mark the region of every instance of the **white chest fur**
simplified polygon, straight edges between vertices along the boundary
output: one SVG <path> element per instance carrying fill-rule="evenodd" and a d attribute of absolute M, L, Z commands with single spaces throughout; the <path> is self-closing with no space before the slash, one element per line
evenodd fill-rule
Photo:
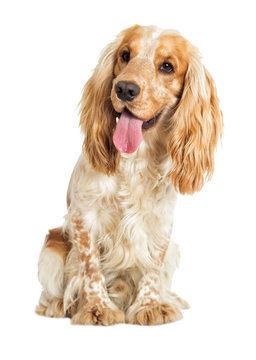
<path fill-rule="evenodd" d="M 165 180 L 165 176 L 170 166 L 167 159 L 161 165 L 155 166 L 152 159 L 148 162 L 144 152 L 145 150 L 142 146 L 139 153 L 128 155 L 123 154 L 117 172 L 114 176 L 108 176 L 95 172 L 88 163 L 85 157 L 81 155 L 74 170 L 69 189 L 69 195 L 71 199 L 69 214 L 78 209 L 81 213 L 86 227 L 90 235 L 97 243 L 101 250 L 102 262 L 106 264 L 106 268 L 110 267 L 121 270 L 134 266 L 145 267 L 151 262 L 151 255 L 156 247 L 160 247 L 162 243 L 170 238 L 173 219 L 173 215 L 176 199 L 176 194 L 172 185 Z"/>

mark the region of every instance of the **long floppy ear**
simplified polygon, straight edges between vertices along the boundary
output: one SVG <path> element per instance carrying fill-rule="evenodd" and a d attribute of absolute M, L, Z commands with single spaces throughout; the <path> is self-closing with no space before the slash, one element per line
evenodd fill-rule
<path fill-rule="evenodd" d="M 85 85 L 80 103 L 80 126 L 85 135 L 84 139 L 83 150 L 94 169 L 109 175 L 114 173 L 119 162 L 119 154 L 115 147 L 112 139 L 113 135 L 113 130 L 116 124 L 116 116 L 110 98 L 113 76 L 113 69 L 116 56 L 116 52 L 121 42 L 120 35 L 116 40 L 107 46 L 103 51 L 100 57 L 98 64 L 91 77 Z"/>
<path fill-rule="evenodd" d="M 171 120 L 171 135 L 168 142 L 167 150 L 172 160 L 172 169 L 168 175 L 169 175 L 175 188 L 182 194 L 189 193 L 191 194 L 201 189 L 205 181 L 211 178 L 214 168 L 214 153 L 219 137 L 221 137 L 223 125 L 222 117 L 222 113 L 219 108 L 219 102 L 213 80 L 209 73 L 204 67 L 201 62 L 197 49 L 193 48 L 190 61 L 185 78 L 183 93 L 177 108 Z"/>

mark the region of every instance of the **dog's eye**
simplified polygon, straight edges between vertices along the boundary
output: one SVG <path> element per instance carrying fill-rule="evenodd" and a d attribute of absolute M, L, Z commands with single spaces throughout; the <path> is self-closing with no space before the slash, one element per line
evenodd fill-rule
<path fill-rule="evenodd" d="M 171 63 L 167 62 L 165 62 L 160 66 L 159 70 L 161 71 L 170 74 L 168 73 L 173 73 L 174 71 L 174 69 Z"/>
<path fill-rule="evenodd" d="M 121 55 L 121 58 L 123 62 L 127 62 L 128 63 L 130 59 L 130 52 L 128 51 L 123 51 Z"/>

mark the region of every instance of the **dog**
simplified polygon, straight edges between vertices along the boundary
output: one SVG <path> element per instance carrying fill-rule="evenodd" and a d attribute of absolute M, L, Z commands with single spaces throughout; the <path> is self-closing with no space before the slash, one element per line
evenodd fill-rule
<path fill-rule="evenodd" d="M 200 189 L 213 174 L 215 148 L 222 134 L 223 120 L 213 79 L 202 63 L 197 48 L 174 30 L 162 30 L 156 27 L 136 25 L 123 31 L 103 51 L 93 74 L 85 86 L 80 104 L 81 110 L 80 125 L 84 135 L 83 151 L 73 171 L 67 193 L 67 213 L 63 226 L 49 231 L 40 255 L 38 275 L 43 288 L 36 313 L 51 317 L 70 317 L 73 324 L 87 324 L 110 325 L 124 322 L 143 325 L 151 325 L 172 322 L 182 318 L 181 310 L 188 307 L 188 303 L 170 290 L 173 274 L 179 262 L 179 248 L 171 238 L 174 211 L 177 194 L 192 194 Z"/>

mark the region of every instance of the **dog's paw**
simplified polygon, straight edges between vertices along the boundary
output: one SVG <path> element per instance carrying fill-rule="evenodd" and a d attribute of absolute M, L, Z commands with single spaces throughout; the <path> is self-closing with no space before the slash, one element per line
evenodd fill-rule
<path fill-rule="evenodd" d="M 63 305 L 63 299 L 59 299 L 57 298 L 53 300 L 47 305 L 46 305 L 40 302 L 38 306 L 36 307 L 35 312 L 39 315 L 45 316 L 48 317 L 52 317 L 61 318 L 66 316 L 64 312 Z"/>
<path fill-rule="evenodd" d="M 86 306 L 79 310 L 72 318 L 71 323 L 73 324 L 88 325 L 113 325 L 119 323 L 124 323 L 125 321 L 123 312 L 119 310 L 114 310 L 110 308 L 101 306 L 102 305 L 86 305 Z"/>
<path fill-rule="evenodd" d="M 181 311 L 175 306 L 169 305 L 171 304 L 163 303 L 163 304 L 155 302 L 155 303 L 148 305 L 135 305 L 137 304 L 132 305 L 127 314 L 127 322 L 132 324 L 147 325 L 157 325 L 175 321 L 180 320 L 183 318 Z"/>

